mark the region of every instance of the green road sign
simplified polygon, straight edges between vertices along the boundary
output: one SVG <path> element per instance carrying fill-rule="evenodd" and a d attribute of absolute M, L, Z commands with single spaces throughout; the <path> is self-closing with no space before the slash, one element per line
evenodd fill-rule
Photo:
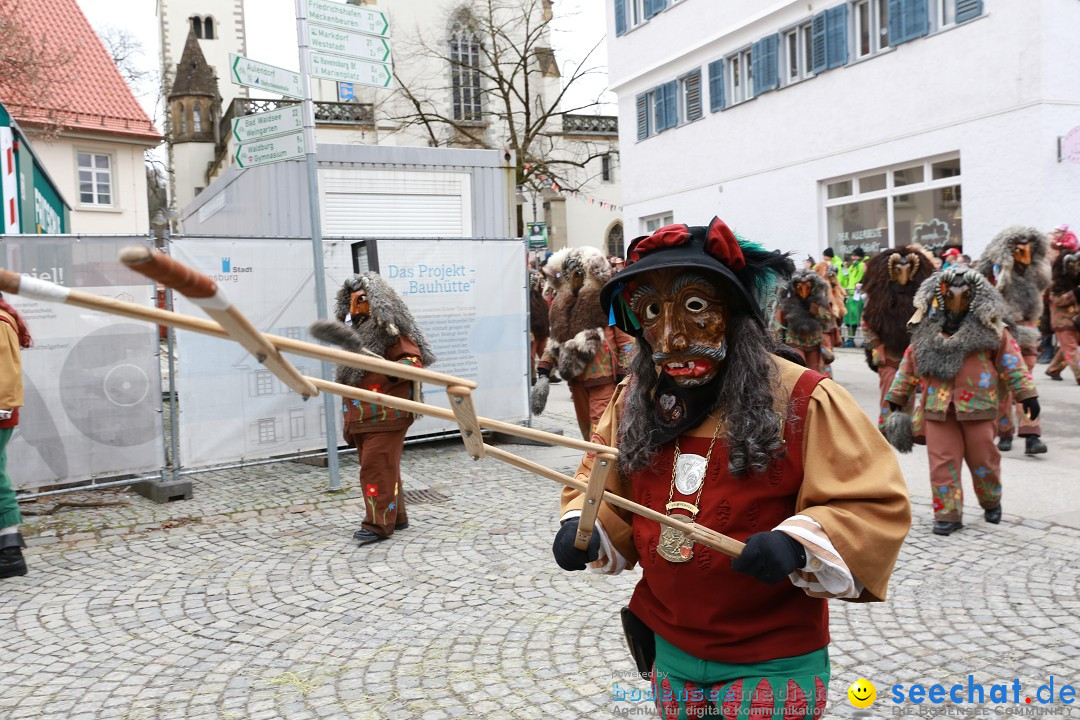
<path fill-rule="evenodd" d="M 358 60 L 315 52 L 310 52 L 310 74 L 314 77 L 384 88 L 389 86 L 392 78 L 390 65 L 362 60 Z"/>
<path fill-rule="evenodd" d="M 388 40 L 368 35 L 312 25 L 309 28 L 309 44 L 312 49 L 345 56 L 352 58 L 384 63 L 390 63 L 390 45 Z"/>
<path fill-rule="evenodd" d="M 527 223 L 527 233 L 529 248 L 536 249 L 546 248 L 548 243 L 547 227 L 545 222 L 537 222 L 533 223 Z"/>
<path fill-rule="evenodd" d="M 303 126 L 301 105 L 292 105 L 276 110 L 234 118 L 232 130 L 235 140 L 240 143 L 276 136 L 301 130 Z"/>
<path fill-rule="evenodd" d="M 287 135 L 242 144 L 238 146 L 236 153 L 236 164 L 243 169 L 301 157 L 305 155 L 304 138 L 304 132 L 300 131 Z"/>
<path fill-rule="evenodd" d="M 303 97 L 301 86 L 301 77 L 299 73 L 267 64 L 254 61 L 248 58 L 230 53 L 230 74 L 233 83 L 245 86 L 259 88 L 298 99 Z"/>
<path fill-rule="evenodd" d="M 389 22 L 385 14 L 376 10 L 324 0 L 306 0 L 309 22 L 320 25 L 383 37 L 389 36 Z"/>

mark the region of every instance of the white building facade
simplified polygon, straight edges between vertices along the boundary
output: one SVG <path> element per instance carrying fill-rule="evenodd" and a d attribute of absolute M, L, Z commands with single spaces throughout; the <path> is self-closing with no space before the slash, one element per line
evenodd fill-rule
<path fill-rule="evenodd" d="M 624 217 L 631 238 L 672 221 L 704 225 L 717 214 L 744 235 L 768 246 L 817 256 L 829 245 L 839 253 L 920 242 L 936 251 L 952 245 L 975 257 L 1004 226 L 1022 224 L 1047 229 L 1062 222 L 1080 222 L 1080 166 L 1059 160 L 1059 139 L 1080 124 L 1080 54 L 1075 52 L 1075 29 L 1080 26 L 1080 4 L 1071 0 L 852 0 L 762 2 L 758 0 L 608 0 L 609 74 L 618 97 Z"/>

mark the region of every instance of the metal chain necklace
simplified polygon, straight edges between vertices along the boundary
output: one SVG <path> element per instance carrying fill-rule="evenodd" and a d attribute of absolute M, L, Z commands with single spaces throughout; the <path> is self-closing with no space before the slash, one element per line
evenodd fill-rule
<path fill-rule="evenodd" d="M 683 455 L 680 450 L 679 439 L 676 438 L 671 482 L 668 501 L 665 507 L 668 517 L 692 524 L 700 510 L 700 500 L 704 487 L 704 481 L 723 420 L 718 418 L 707 453 L 704 458 L 694 454 Z M 666 560 L 673 563 L 685 563 L 693 558 L 693 540 L 684 532 L 668 525 L 663 525 L 657 547 L 658 554 Z M 677 485 L 681 494 L 697 493 L 693 504 L 681 501 L 672 501 Z M 673 510 L 685 510 L 691 515 L 676 514 Z"/>

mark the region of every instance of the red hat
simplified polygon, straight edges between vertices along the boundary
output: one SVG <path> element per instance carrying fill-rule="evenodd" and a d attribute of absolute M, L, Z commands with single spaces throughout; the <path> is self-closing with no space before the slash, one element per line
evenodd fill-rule
<path fill-rule="evenodd" d="M 959 257 L 961 254 L 960 250 L 954 247 L 948 249 L 943 252 L 942 256 L 943 258 L 952 257 Z"/>

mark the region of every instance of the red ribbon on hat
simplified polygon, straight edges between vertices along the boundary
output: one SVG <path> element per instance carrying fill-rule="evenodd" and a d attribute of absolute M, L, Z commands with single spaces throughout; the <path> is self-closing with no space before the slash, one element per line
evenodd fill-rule
<path fill-rule="evenodd" d="M 714 218 L 709 227 L 705 247 L 707 253 L 734 271 L 739 271 L 745 268 L 746 264 L 744 255 L 734 234 L 726 224 L 718 218 Z M 627 265 L 640 260 L 642 255 L 656 250 L 681 246 L 691 239 L 691 235 L 686 225 L 679 224 L 662 227 L 650 236 L 645 237 L 636 243 L 627 258 Z"/>

